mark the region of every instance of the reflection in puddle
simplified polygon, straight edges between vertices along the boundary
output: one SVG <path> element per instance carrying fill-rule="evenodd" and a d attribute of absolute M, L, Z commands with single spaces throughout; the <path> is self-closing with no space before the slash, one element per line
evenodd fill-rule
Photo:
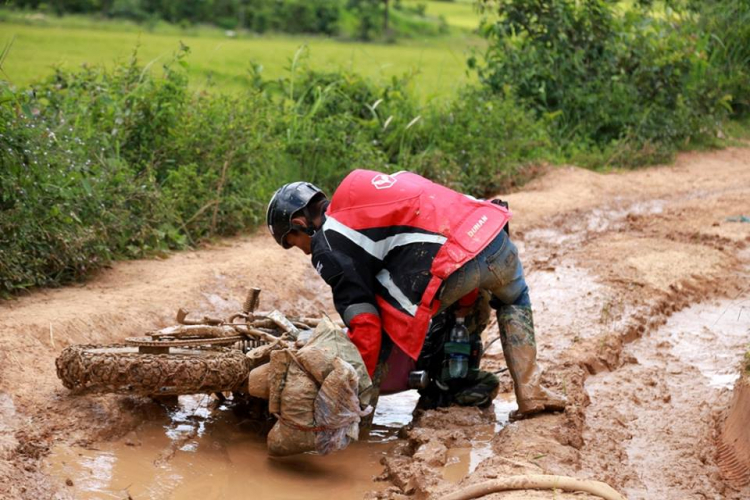
<path fill-rule="evenodd" d="M 411 390 L 402 393 L 380 397 L 378 403 L 373 420 L 374 424 L 380 425 L 386 427 L 395 427 L 399 428 L 409 424 L 412 419 L 412 413 L 419 399 L 419 393 L 415 390 Z"/>
<path fill-rule="evenodd" d="M 722 300 L 712 303 L 695 305 L 672 316 L 664 327 L 667 338 L 672 345 L 671 352 L 682 361 L 696 367 L 707 380 L 709 386 L 713 388 L 732 388 L 740 374 L 736 364 L 750 337 L 750 298 L 741 297 L 735 300 Z"/>
<path fill-rule="evenodd" d="M 112 454 L 106 453 L 102 453 L 91 456 L 84 456 L 81 465 L 89 474 L 88 478 L 80 485 L 87 490 L 105 493 L 108 481 L 111 476 L 112 470 L 116 459 Z"/>
<path fill-rule="evenodd" d="M 443 478 L 448 481 L 458 482 L 476 469 L 481 462 L 493 455 L 491 444 L 492 439 L 504 426 L 508 424 L 510 412 L 518 408 L 512 393 L 498 395 L 493 403 L 496 420 L 496 424 L 477 427 L 475 436 L 470 447 L 448 449 L 448 459 L 443 470 Z"/>
<path fill-rule="evenodd" d="M 397 440 L 399 430 L 410 423 L 412 419 L 412 414 L 419 398 L 419 394 L 416 390 L 412 390 L 396 394 L 385 396 L 380 396 L 373 420 L 373 425 L 366 442 L 369 443 L 382 443 L 391 442 Z"/>
<path fill-rule="evenodd" d="M 268 459 L 264 438 L 242 429 L 240 420 L 224 406 L 212 411 L 209 405 L 214 400 L 207 396 L 180 396 L 178 405 L 168 412 L 168 418 L 146 422 L 137 430 L 114 442 L 102 443 L 91 449 L 74 446 L 57 445 L 47 460 L 47 472 L 63 481 L 70 479 L 74 485 L 70 489 L 75 498 L 84 500 L 95 499 L 196 499 L 202 500 L 243 498 L 304 499 L 361 498 L 365 492 L 385 488 L 385 483 L 372 482 L 382 471 L 380 460 L 397 438 L 399 429 L 410 422 L 419 396 L 415 391 L 380 398 L 374 421 L 374 428 L 367 439 L 352 445 L 344 451 L 324 457 L 308 454 L 280 459 Z M 450 450 L 444 473 L 446 480 L 458 481 L 476 468 L 480 462 L 492 454 L 491 439 L 507 422 L 509 412 L 516 407 L 512 395 L 502 395 L 495 400 L 496 424 L 479 427 L 471 448 Z"/>
<path fill-rule="evenodd" d="M 225 406 L 213 411 L 208 407 L 213 398 L 206 396 L 181 396 L 177 407 L 169 412 L 169 419 L 145 422 L 138 430 L 115 442 L 99 444 L 95 449 L 58 445 L 47 460 L 47 470 L 52 475 L 73 482 L 72 493 L 78 499 L 132 498 L 137 499 L 226 499 L 241 498 L 306 499 L 361 498 L 365 492 L 385 487 L 384 483 L 372 482 L 382 471 L 380 460 L 397 437 L 399 428 L 410 422 L 418 395 L 413 392 L 381 398 L 375 420 L 375 428 L 366 441 L 355 443 L 345 450 L 325 457 L 308 454 L 281 459 L 268 459 L 264 438 L 241 429 L 240 421 Z"/>

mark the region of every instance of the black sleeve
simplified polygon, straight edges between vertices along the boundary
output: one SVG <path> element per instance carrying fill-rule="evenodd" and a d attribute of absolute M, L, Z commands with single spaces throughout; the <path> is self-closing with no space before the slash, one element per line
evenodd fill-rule
<path fill-rule="evenodd" d="M 377 312 L 375 299 L 373 278 L 361 272 L 349 256 L 341 252 L 327 249 L 316 251 L 314 249 L 312 255 L 312 263 L 318 273 L 332 289 L 335 308 L 344 321 L 348 325 L 349 316 L 354 312 L 369 308 L 372 311 Z"/>

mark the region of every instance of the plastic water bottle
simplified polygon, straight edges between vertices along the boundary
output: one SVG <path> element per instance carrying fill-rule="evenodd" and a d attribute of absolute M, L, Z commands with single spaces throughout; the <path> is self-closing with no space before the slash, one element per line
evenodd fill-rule
<path fill-rule="evenodd" d="M 458 317 L 450 333 L 451 350 L 449 360 L 449 374 L 452 379 L 463 378 L 468 374 L 470 345 L 468 330 L 464 324 L 464 318 Z"/>

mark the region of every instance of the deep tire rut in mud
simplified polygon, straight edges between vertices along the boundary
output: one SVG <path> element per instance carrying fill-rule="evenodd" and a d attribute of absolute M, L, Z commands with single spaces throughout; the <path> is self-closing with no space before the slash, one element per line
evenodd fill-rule
<path fill-rule="evenodd" d="M 681 155 L 674 166 L 603 175 L 575 168 L 556 168 L 508 197 L 515 216 L 511 227 L 526 270 L 533 303 L 539 353 L 547 386 L 566 393 L 572 404 L 565 411 L 507 424 L 507 411 L 513 400 L 510 377 L 502 379 L 503 394 L 496 402 L 495 411 L 458 408 L 427 412 L 401 433 L 403 439 L 383 457 L 385 487 L 370 498 L 440 497 L 472 483 L 521 474 L 557 474 L 605 482 L 631 499 L 750 499 L 735 452 L 720 469 L 719 437 L 726 431 L 734 381 L 750 334 L 749 225 L 729 220 L 739 215 L 750 215 L 750 149 L 729 150 Z M 165 261 L 142 261 L 118 264 L 84 286 L 40 292 L 1 307 L 0 336 L 10 348 L 3 354 L 0 382 L 0 498 L 72 497 L 64 479 L 44 473 L 44 458 L 55 443 L 88 445 L 124 435 L 158 409 L 136 397 L 73 397 L 55 376 L 54 359 L 70 344 L 107 344 L 167 324 L 175 308 L 187 304 L 193 311 L 218 312 L 236 310 L 248 284 L 264 288 L 264 306 L 311 315 L 332 311 L 330 295 L 303 255 L 278 250 L 264 233 L 206 250 L 178 254 Z M 485 498 L 537 498 L 580 499 L 592 496 L 546 491 L 496 493 Z M 461 478 L 446 473 L 457 450 L 468 450 L 481 448 Z M 505 366 L 499 341 L 491 347 L 484 360 L 485 369 L 500 370 Z M 494 321 L 487 330 L 488 339 L 498 335 Z"/>

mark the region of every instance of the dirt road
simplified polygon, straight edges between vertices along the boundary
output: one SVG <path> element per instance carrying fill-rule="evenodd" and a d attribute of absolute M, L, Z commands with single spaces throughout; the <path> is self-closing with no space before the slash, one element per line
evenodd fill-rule
<path fill-rule="evenodd" d="M 526 268 L 532 296 L 540 353 L 548 383 L 566 393 L 573 403 L 566 412 L 509 424 L 505 420 L 513 398 L 506 394 L 497 399 L 494 412 L 461 409 L 428 413 L 402 434 L 403 439 L 382 452 L 381 483 L 372 483 L 372 497 L 398 498 L 403 494 L 437 497 L 460 486 L 508 474 L 555 473 L 605 481 L 631 499 L 750 499 L 750 488 L 737 489 L 723 480 L 716 462 L 715 438 L 725 419 L 743 355 L 750 340 L 750 226 L 737 216 L 750 216 L 750 149 L 730 149 L 716 152 L 684 154 L 671 166 L 603 175 L 575 168 L 555 169 L 508 197 L 515 215 L 511 227 Z M 229 240 L 202 250 L 177 254 L 168 259 L 117 263 L 85 285 L 42 291 L 0 305 L 0 498 L 68 498 L 80 496 L 84 487 L 50 469 L 50 452 L 62 446 L 95 451 L 151 422 L 164 420 L 165 409 L 149 401 L 117 396 L 71 398 L 54 375 L 54 357 L 68 344 L 109 342 L 169 323 L 178 306 L 206 312 L 234 310 L 248 285 L 263 288 L 263 305 L 310 314 L 332 310 L 329 292 L 300 252 L 283 252 L 263 233 L 254 236 Z M 497 494 L 492 498 L 568 498 L 563 493 L 523 492 Z M 496 370 L 504 365 L 498 342 L 490 348 L 485 364 Z M 173 492 L 151 498 L 182 498 Z M 488 338 L 496 336 L 496 325 L 489 325 Z M 279 491 L 279 498 L 296 498 L 289 492 Z M 504 379 L 505 391 L 511 392 L 510 379 Z"/>

